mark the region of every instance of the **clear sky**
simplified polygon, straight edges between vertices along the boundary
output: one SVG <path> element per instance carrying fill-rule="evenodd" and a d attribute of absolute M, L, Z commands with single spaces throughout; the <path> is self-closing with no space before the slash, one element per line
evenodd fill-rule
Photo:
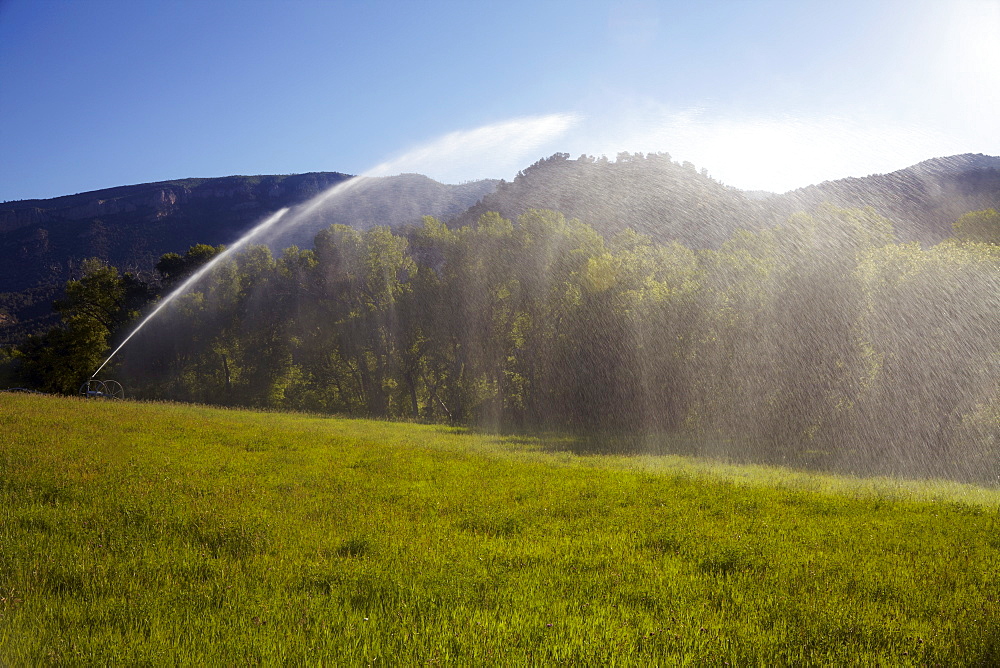
<path fill-rule="evenodd" d="M 450 183 L 486 177 L 511 179 L 518 169 L 559 150 L 572 156 L 665 151 L 736 187 L 781 191 L 828 179 L 891 171 L 931 157 L 967 152 L 1000 155 L 1000 0 L 789 0 L 785 1 L 407 0 L 233 0 L 0 0 L 0 200 L 50 197 L 125 184 L 189 177 L 334 171 L 349 173 L 415 171 Z"/>

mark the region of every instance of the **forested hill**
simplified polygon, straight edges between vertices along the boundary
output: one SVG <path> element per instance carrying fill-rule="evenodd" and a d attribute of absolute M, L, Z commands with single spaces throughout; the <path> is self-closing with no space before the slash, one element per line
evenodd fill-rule
<path fill-rule="evenodd" d="M 968 211 L 1000 207 L 1000 157 L 968 154 L 929 160 L 890 174 L 835 180 L 778 195 L 748 193 L 722 184 L 689 163 L 678 164 L 666 154 L 620 154 L 615 161 L 555 154 L 525 169 L 511 182 L 483 181 L 447 186 L 415 173 L 380 179 L 378 187 L 362 189 L 279 241 L 285 245 L 310 246 L 315 233 L 335 222 L 363 229 L 378 225 L 404 225 L 428 214 L 458 226 L 471 223 L 490 210 L 512 219 L 532 208 L 556 210 L 585 222 L 607 236 L 629 227 L 658 241 L 676 240 L 692 247 L 715 247 L 738 228 L 761 229 L 779 224 L 796 211 L 809 210 L 826 201 L 845 207 L 870 206 L 893 222 L 899 240 L 935 243 L 949 236 L 951 223 Z M 76 262 L 96 256 L 120 268 L 148 270 L 162 253 L 182 251 L 194 244 L 229 244 L 252 225 L 282 207 L 297 205 L 350 176 L 334 172 L 276 176 L 244 176 L 179 180 L 119 187 L 49 199 L 0 203 L 0 294 L 65 282 Z"/>
<path fill-rule="evenodd" d="M 760 212 L 766 207 L 752 195 L 723 185 L 689 163 L 678 164 L 667 154 L 619 154 L 616 161 L 585 156 L 572 161 L 567 154 L 559 153 L 538 162 L 519 173 L 512 182 L 501 182 L 495 192 L 485 197 L 459 219 L 458 223 L 469 224 L 488 211 L 495 211 L 508 218 L 515 218 L 529 209 L 552 209 L 590 225 L 607 237 L 629 228 L 660 241 L 676 240 L 691 247 L 714 246 L 726 239 L 736 227 L 763 227 Z M 767 225 L 772 224 L 774 216 L 769 216 Z"/>
<path fill-rule="evenodd" d="M 901 241 L 919 241 L 926 244 L 939 242 L 952 234 L 952 223 L 966 212 L 991 208 L 1000 209 L 1000 157 L 977 154 L 964 154 L 948 157 L 931 159 L 889 174 L 836 180 L 790 192 L 781 197 L 787 202 L 786 210 L 810 209 L 823 202 L 852 207 L 870 206 L 893 222 L 895 231 Z"/>
<path fill-rule="evenodd" d="M 846 207 L 871 207 L 893 222 L 899 240 L 935 244 L 951 234 L 951 224 L 965 212 L 1000 207 L 1000 157 L 968 154 L 930 160 L 890 174 L 835 180 L 782 194 L 748 193 L 722 184 L 689 163 L 678 164 L 666 154 L 622 154 L 614 161 L 583 156 L 573 161 L 567 154 L 558 154 L 540 161 L 520 173 L 512 182 L 502 182 L 494 193 L 487 195 L 458 220 L 469 224 L 486 211 L 496 211 L 511 219 L 532 208 L 554 209 L 581 220 L 608 236 L 629 227 L 660 241 L 676 240 L 693 247 L 717 246 L 737 228 L 762 229 L 782 223 L 790 214 L 827 202 Z"/>

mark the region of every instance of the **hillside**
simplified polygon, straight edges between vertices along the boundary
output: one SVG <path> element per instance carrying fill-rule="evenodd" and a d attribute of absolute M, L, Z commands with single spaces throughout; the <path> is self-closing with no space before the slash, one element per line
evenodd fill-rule
<path fill-rule="evenodd" d="M 458 219 L 468 224 L 488 210 L 513 218 L 530 208 L 553 208 L 590 225 L 610 236 L 628 227 L 661 241 L 676 240 L 693 247 L 716 246 L 738 228 L 760 229 L 780 224 L 791 214 L 827 202 L 850 208 L 870 206 L 893 222 L 899 240 L 933 244 L 950 235 L 952 222 L 968 211 L 1000 207 L 1000 157 L 969 154 L 929 160 L 891 174 L 840 179 L 781 194 L 746 192 L 725 186 L 688 163 L 678 164 L 665 154 L 635 155 L 622 154 L 615 162 L 583 156 L 573 161 L 565 154 L 556 154 L 525 169 L 510 183 L 504 182 Z"/>
<path fill-rule="evenodd" d="M 629 227 L 660 241 L 677 240 L 691 247 L 715 246 L 726 238 L 737 227 L 760 227 L 763 204 L 753 196 L 726 186 L 697 171 L 690 163 L 678 164 L 665 154 L 635 155 L 621 154 L 615 162 L 583 156 L 576 160 L 570 160 L 567 154 L 556 154 L 520 172 L 512 182 L 504 182 L 459 218 L 458 223 L 469 224 L 486 211 L 499 211 L 504 217 L 515 218 L 526 210 L 536 208 L 557 210 L 572 218 L 577 218 L 609 237 Z"/>
<path fill-rule="evenodd" d="M 781 196 L 787 210 L 808 209 L 826 201 L 845 207 L 870 206 L 893 222 L 898 237 L 903 241 L 919 241 L 925 244 L 938 242 L 951 235 L 953 222 L 966 212 L 1000 207 L 1000 158 L 978 154 L 965 154 L 928 160 L 888 174 L 877 174 L 862 178 L 846 178 L 796 190 Z"/>
<path fill-rule="evenodd" d="M 0 254 L 7 260 L 0 268 L 0 292 L 20 290 L 70 274 L 75 262 L 88 257 L 100 257 L 115 265 L 143 271 L 150 269 L 157 258 L 165 252 L 182 251 L 194 243 L 221 244 L 232 242 L 255 223 L 279 209 L 303 203 L 326 189 L 353 177 L 335 171 L 283 176 L 236 176 L 207 179 L 190 179 L 126 186 L 44 200 L 27 200 L 0 204 Z M 350 197 L 317 216 L 311 227 L 296 231 L 295 241 L 309 243 L 318 230 L 333 223 L 349 224 L 363 229 L 376 225 L 395 226 L 417 221 L 424 215 L 448 218 L 458 214 L 495 187 L 493 181 L 481 181 L 460 185 L 444 185 L 421 175 L 408 174 L 372 180 L 375 185 L 355 190 Z"/>

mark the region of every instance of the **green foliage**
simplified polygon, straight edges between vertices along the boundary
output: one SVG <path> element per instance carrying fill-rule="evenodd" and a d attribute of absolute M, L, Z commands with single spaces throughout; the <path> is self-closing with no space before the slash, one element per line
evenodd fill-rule
<path fill-rule="evenodd" d="M 226 249 L 223 245 L 213 246 L 205 244 L 197 244 L 190 247 L 183 256 L 173 252 L 162 255 L 155 266 L 165 287 L 170 288 L 174 286 L 206 264 Z"/>
<path fill-rule="evenodd" d="M 96 259 L 91 259 L 80 264 L 81 278 L 67 282 L 64 297 L 54 303 L 54 307 L 61 317 L 61 324 L 44 334 L 31 336 L 19 348 L 16 354 L 21 362 L 16 373 L 24 383 L 39 389 L 63 393 L 75 393 L 85 379 L 99 366 L 108 350 L 110 337 L 130 324 L 137 317 L 139 309 L 151 298 L 151 291 L 145 283 L 131 274 L 120 274 L 117 270 Z"/>
<path fill-rule="evenodd" d="M 336 224 L 318 234 L 312 251 L 289 248 L 276 259 L 265 247 L 250 248 L 208 274 L 115 357 L 118 371 L 131 396 L 459 424 L 492 430 L 517 429 L 612 434 L 640 449 L 650 434 L 668 433 L 695 439 L 701 449 L 719 441 L 741 444 L 728 454 L 747 461 L 778 462 L 856 472 L 945 475 L 987 481 L 1000 475 L 999 428 L 990 418 L 1000 383 L 995 331 L 1000 331 L 1000 256 L 994 243 L 950 240 L 933 247 L 894 243 L 893 225 L 870 209 L 843 209 L 828 204 L 794 215 L 780 228 L 738 231 L 715 250 L 693 250 L 679 243 L 661 244 L 628 228 L 606 241 L 592 228 L 554 211 L 528 209 L 514 221 L 488 211 L 469 226 L 452 229 L 432 218 L 406 233 L 378 227 L 363 231 Z M 135 280 L 106 267 L 88 265 L 87 277 L 68 286 L 63 330 L 21 348 L 22 368 L 33 373 L 38 386 L 67 391 L 138 311 L 129 295 Z M 163 256 L 160 265 L 168 286 L 221 250 L 197 245 L 184 255 Z M 577 169 L 562 155 L 551 168 Z"/>
<path fill-rule="evenodd" d="M 528 664 L 562 662 L 589 665 L 990 665 L 998 653 L 998 492 L 952 485 L 797 474 L 787 470 L 722 466 L 674 457 L 623 458 L 570 455 L 572 442 L 477 435 L 441 427 L 209 409 L 204 407 L 8 395 L 0 403 L 0 538 L 0 655 L 8 665 L 265 664 Z"/>
<path fill-rule="evenodd" d="M 19 373 L 29 386 L 46 391 L 68 394 L 75 393 L 81 385 L 99 365 L 107 351 L 107 330 L 94 320 L 75 320 L 62 327 L 55 328 L 42 337 L 31 337 L 20 348 L 20 356 L 23 361 Z"/>
<path fill-rule="evenodd" d="M 994 209 L 988 209 L 979 211 L 970 212 L 960 217 L 953 225 L 954 236 L 963 241 L 1000 245 L 1000 213 Z"/>

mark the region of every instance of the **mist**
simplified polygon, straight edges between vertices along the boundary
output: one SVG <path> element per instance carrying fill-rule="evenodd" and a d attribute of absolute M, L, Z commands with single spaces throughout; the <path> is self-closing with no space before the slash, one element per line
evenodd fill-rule
<path fill-rule="evenodd" d="M 997 157 L 970 155 L 927 161 L 884 177 L 839 181 L 781 197 L 746 194 L 667 154 L 620 153 L 614 158 L 554 153 L 501 182 L 474 206 L 443 220 L 409 211 L 406 224 L 385 227 L 370 211 L 407 211 L 408 188 L 430 181 L 421 175 L 385 176 L 474 161 L 481 154 L 516 156 L 562 137 L 584 122 L 580 117 L 555 115 L 509 121 L 447 135 L 402 153 L 301 203 L 267 216 L 228 247 L 194 246 L 183 255 L 164 256 L 158 285 L 92 262 L 85 277 L 68 285 L 63 330 L 54 330 L 51 347 L 25 348 L 23 368 L 45 381 L 52 355 L 66 349 L 61 365 L 90 364 L 86 377 L 114 379 L 133 397 L 448 424 L 492 432 L 561 433 L 581 452 L 674 453 L 864 475 L 937 476 L 992 484 L 1000 482 L 1000 340 L 1000 239 L 995 186 Z M 85 356 L 57 341 L 58 336 L 90 341 Z M 125 308 L 127 290 L 147 302 L 134 311 Z M 61 386 L 80 384 L 68 368 Z M 329 224 L 329 220 L 357 220 L 357 225 Z"/>
<path fill-rule="evenodd" d="M 1000 276 L 997 245 L 957 236 L 931 246 L 898 242 L 892 222 L 869 209 L 850 209 L 824 204 L 765 229 L 736 229 L 716 249 L 657 242 L 627 229 L 610 237 L 556 211 L 530 210 L 511 220 L 489 211 L 461 228 L 430 218 L 408 229 L 331 227 L 318 233 L 310 250 L 291 248 L 275 255 L 265 246 L 252 247 L 217 267 L 120 353 L 120 372 L 134 396 L 463 425 L 489 431 L 568 433 L 580 452 L 677 453 L 863 475 L 932 476 L 994 484 L 998 479 L 998 339 L 1000 328 Z"/>

